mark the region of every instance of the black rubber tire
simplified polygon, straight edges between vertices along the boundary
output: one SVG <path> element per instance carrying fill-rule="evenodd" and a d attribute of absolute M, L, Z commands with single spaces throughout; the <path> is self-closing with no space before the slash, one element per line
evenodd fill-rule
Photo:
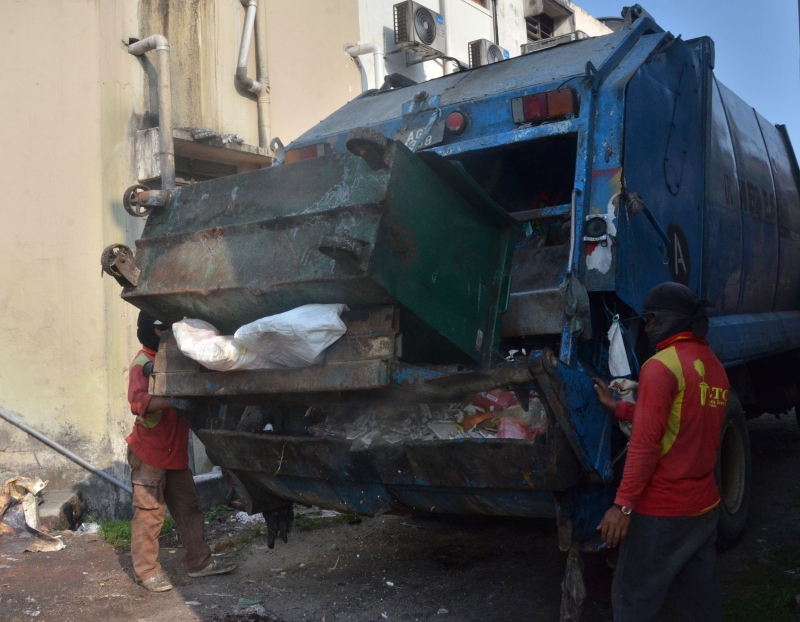
<path fill-rule="evenodd" d="M 737 395 L 731 389 L 725 419 L 723 426 L 716 468 L 716 478 L 721 497 L 717 544 L 719 549 L 726 549 L 734 545 L 743 535 L 747 523 L 751 493 L 751 458 L 748 429 L 743 409 Z"/>

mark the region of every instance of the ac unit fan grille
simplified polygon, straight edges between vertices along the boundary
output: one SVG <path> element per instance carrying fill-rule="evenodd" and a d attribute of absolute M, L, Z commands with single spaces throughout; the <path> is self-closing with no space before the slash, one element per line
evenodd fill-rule
<path fill-rule="evenodd" d="M 505 59 L 502 50 L 496 45 L 490 45 L 487 50 L 487 62 L 491 63 L 499 62 Z"/>
<path fill-rule="evenodd" d="M 432 45 L 436 37 L 436 23 L 433 15 L 427 8 L 419 7 L 414 14 L 414 22 L 415 30 L 420 41 L 426 45 Z"/>

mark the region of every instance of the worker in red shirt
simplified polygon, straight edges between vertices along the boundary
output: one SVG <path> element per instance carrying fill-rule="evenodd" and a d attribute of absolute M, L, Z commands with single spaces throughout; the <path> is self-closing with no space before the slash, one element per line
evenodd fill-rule
<path fill-rule="evenodd" d="M 158 539 L 164 521 L 166 505 L 175 521 L 185 551 L 185 560 L 189 577 L 200 577 L 231 572 L 237 565 L 226 565 L 211 557 L 211 552 L 204 539 L 204 516 L 199 507 L 199 501 L 192 474 L 188 467 L 188 443 L 189 427 L 173 408 L 171 398 L 150 396 L 148 389 L 148 375 L 144 370 L 145 365 L 154 361 L 161 334 L 161 323 L 144 312 L 139 312 L 137 336 L 143 346 L 130 366 L 128 398 L 132 412 L 136 417 L 132 433 L 126 439 L 129 446 L 128 454 L 133 492 L 134 515 L 131 527 L 131 555 L 135 577 L 149 591 L 160 592 L 169 591 L 173 587 L 158 563 L 159 544 Z"/>
<path fill-rule="evenodd" d="M 596 378 L 595 389 L 603 405 L 614 411 L 617 418 L 634 424 L 623 474 L 614 504 L 605 514 L 598 528 L 608 548 L 622 544 L 612 589 L 614 622 L 645 622 L 655 619 L 671 586 L 675 586 L 676 606 L 681 621 L 714 622 L 722 620 L 720 587 L 716 570 L 716 538 L 720 498 L 715 479 L 715 467 L 730 386 L 724 368 L 704 340 L 708 327 L 704 304 L 699 303 L 689 288 L 669 281 L 654 288 L 644 298 L 643 315 L 647 321 L 645 332 L 657 353 L 641 367 L 637 404 L 616 400 L 607 385 Z"/>

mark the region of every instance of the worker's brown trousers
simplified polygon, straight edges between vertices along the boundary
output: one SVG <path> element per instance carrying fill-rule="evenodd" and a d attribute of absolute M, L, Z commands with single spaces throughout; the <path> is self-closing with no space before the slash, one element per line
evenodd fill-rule
<path fill-rule="evenodd" d="M 128 454 L 133 492 L 134 515 L 131 527 L 131 555 L 135 576 L 138 581 L 145 581 L 162 570 L 158 561 L 159 545 L 158 539 L 165 517 L 165 504 L 176 523 L 181 542 L 185 550 L 185 560 L 188 572 L 196 572 L 207 566 L 211 560 L 211 552 L 204 539 L 204 515 L 199 509 L 199 500 L 190 469 L 176 470 L 164 470 L 145 464 L 129 449 Z"/>

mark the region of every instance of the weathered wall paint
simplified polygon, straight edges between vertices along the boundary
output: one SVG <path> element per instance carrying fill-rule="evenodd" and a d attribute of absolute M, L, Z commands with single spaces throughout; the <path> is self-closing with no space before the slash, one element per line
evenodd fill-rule
<path fill-rule="evenodd" d="M 0 404 L 23 415 L 27 422 L 118 477 L 124 476 L 121 434 L 130 424 L 124 406 L 125 363 L 134 349 L 127 329 L 130 314 L 118 298 L 117 284 L 99 278 L 98 255 L 111 239 L 130 242 L 136 237 L 135 224 L 120 216 L 119 191 L 130 179 L 130 137 L 135 75 L 121 44 L 123 34 L 133 29 L 136 4 L 33 0 L 0 3 L 4 69 L 0 74 L 0 92 L 14 95 L 0 98 L 1 164 L 10 182 L 5 192 L 7 204 L 0 233 L 0 351 Z M 3 421 L 0 426 L 0 468 L 50 479 L 52 489 L 87 480 L 86 472 Z M 115 500 L 103 486 L 103 509 L 113 509 Z"/>

